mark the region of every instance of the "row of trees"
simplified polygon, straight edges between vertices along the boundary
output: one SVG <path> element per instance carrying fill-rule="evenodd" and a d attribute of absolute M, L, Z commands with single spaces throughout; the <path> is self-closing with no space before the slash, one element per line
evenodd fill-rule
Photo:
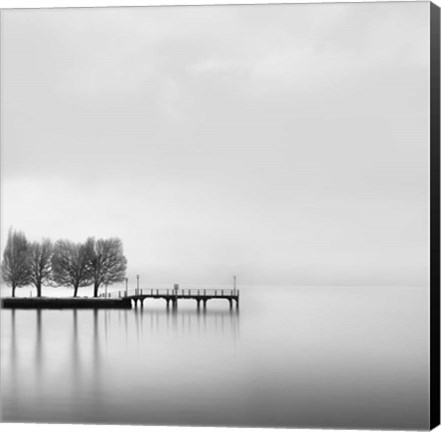
<path fill-rule="evenodd" d="M 16 288 L 32 285 L 36 288 L 37 296 L 41 298 L 42 286 L 62 286 L 73 287 L 75 298 L 78 294 L 78 288 L 93 285 L 93 295 L 97 298 L 100 286 L 105 286 L 125 280 L 127 265 L 127 260 L 123 253 L 123 246 L 121 240 L 117 238 L 101 239 L 89 238 L 83 243 L 77 243 L 67 240 L 59 240 L 53 243 L 48 239 L 44 239 L 40 242 L 29 242 L 23 232 L 10 229 L 2 260 L 1 268 L 3 281 L 12 288 L 12 297 L 15 297 Z"/>

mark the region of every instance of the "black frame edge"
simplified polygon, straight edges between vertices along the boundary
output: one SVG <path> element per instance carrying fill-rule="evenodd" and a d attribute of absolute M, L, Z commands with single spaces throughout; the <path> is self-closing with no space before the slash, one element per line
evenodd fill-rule
<path fill-rule="evenodd" d="M 434 428 L 440 424 L 440 8 L 431 1 L 430 6 L 430 420 L 430 429 Z"/>

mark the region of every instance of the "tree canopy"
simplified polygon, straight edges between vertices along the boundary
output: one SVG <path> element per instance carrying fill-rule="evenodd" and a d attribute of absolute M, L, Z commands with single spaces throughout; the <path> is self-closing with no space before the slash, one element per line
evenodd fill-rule
<path fill-rule="evenodd" d="M 94 297 L 98 296 L 99 287 L 102 285 L 106 286 L 118 282 L 124 281 L 127 267 L 127 260 L 123 253 L 123 246 L 121 240 L 117 238 L 101 239 L 96 240 L 90 237 L 87 241 L 92 251 L 90 262 L 91 271 L 93 280 L 94 290 Z"/>
<path fill-rule="evenodd" d="M 90 265 L 90 261 L 92 257 L 92 250 L 89 244 L 76 243 L 66 240 L 58 240 L 54 246 L 54 251 L 52 259 L 53 279 L 55 283 L 64 286 L 71 286 L 74 290 L 74 297 L 77 296 L 79 287 L 87 286 L 91 284 L 92 280 L 92 275 Z"/>
<path fill-rule="evenodd" d="M 40 242 L 34 242 L 30 243 L 29 256 L 30 254 L 30 276 L 32 284 L 36 287 L 38 297 L 41 297 L 41 290 L 43 285 L 51 283 L 52 277 L 52 266 L 53 244 L 49 239 L 44 239 Z"/>
<path fill-rule="evenodd" d="M 3 281 L 12 288 L 12 297 L 15 297 L 16 288 L 28 285 L 31 283 L 30 249 L 30 245 L 23 232 L 10 229 L 8 233 L 8 237 L 5 249 L 3 255 L 3 259 L 1 267 Z"/>
<path fill-rule="evenodd" d="M 16 288 L 34 284 L 37 291 L 37 296 L 41 297 L 42 287 L 46 285 L 71 287 L 74 291 L 74 298 L 78 295 L 78 288 L 93 285 L 93 295 L 97 297 L 100 286 L 105 286 L 126 280 L 127 260 L 123 253 L 123 244 L 119 238 L 97 239 L 90 237 L 83 243 L 63 239 L 56 241 L 54 245 L 51 240 L 47 239 L 40 241 L 29 242 L 23 232 L 10 229 L 1 265 L 2 275 L 3 280 L 12 288 L 12 296 L 15 297 Z"/>

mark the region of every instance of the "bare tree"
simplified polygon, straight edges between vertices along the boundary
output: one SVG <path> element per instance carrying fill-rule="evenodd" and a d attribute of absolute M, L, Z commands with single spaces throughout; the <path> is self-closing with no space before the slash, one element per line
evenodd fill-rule
<path fill-rule="evenodd" d="M 93 252 L 90 264 L 93 279 L 94 291 L 94 297 L 98 296 L 99 287 L 102 285 L 106 286 L 117 282 L 121 282 L 125 280 L 127 265 L 127 260 L 123 253 L 123 248 L 122 241 L 117 238 L 102 239 L 96 240 L 93 238 L 89 238 L 88 242 L 92 247 Z"/>
<path fill-rule="evenodd" d="M 8 233 L 8 237 L 5 249 L 3 255 L 3 259 L 1 267 L 2 273 L 2 277 L 6 284 L 10 285 L 12 289 L 12 297 L 15 297 L 16 288 L 28 285 L 31 283 L 30 274 L 29 243 L 24 233 L 19 231 L 13 231 L 11 228 Z"/>
<path fill-rule="evenodd" d="M 38 297 L 41 297 L 42 286 L 50 282 L 52 274 L 52 264 L 53 244 L 49 239 L 45 239 L 41 242 L 34 242 L 30 244 L 30 255 L 31 277 L 31 282 L 36 288 Z"/>
<path fill-rule="evenodd" d="M 52 263 L 53 279 L 57 284 L 72 287 L 74 290 L 74 297 L 78 296 L 78 288 L 90 285 L 92 282 L 92 275 L 90 269 L 90 263 L 92 256 L 92 251 L 90 242 L 82 243 L 76 243 L 66 240 L 59 240 L 55 243 L 53 252 Z"/>

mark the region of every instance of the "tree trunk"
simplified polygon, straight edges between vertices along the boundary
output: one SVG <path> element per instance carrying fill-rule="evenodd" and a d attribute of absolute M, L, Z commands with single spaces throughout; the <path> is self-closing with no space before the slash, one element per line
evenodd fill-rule
<path fill-rule="evenodd" d="M 41 284 L 38 284 L 36 287 L 37 293 L 37 297 L 41 297 L 42 291 L 41 293 L 42 288 Z"/>
<path fill-rule="evenodd" d="M 94 291 L 93 295 L 94 297 L 98 297 L 99 288 L 100 284 L 98 283 L 94 283 Z"/>
<path fill-rule="evenodd" d="M 78 286 L 74 286 L 74 293 L 73 297 L 77 297 L 78 291 Z"/>
<path fill-rule="evenodd" d="M 15 297 L 15 293 L 16 287 L 15 285 L 12 285 L 12 297 Z"/>

